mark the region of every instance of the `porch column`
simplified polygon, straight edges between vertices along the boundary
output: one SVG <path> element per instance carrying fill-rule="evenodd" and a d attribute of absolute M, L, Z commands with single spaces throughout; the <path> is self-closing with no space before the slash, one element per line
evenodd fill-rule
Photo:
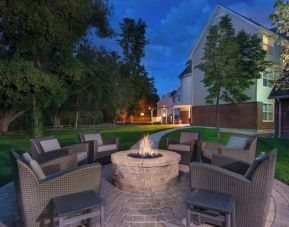
<path fill-rule="evenodd" d="M 175 119 L 174 106 L 172 110 L 173 118 L 172 116 L 173 125 L 175 120 Z"/>
<path fill-rule="evenodd" d="M 151 112 L 150 110 L 151 114 L 151 124 L 153 124 L 153 112 L 154 108 L 151 108 Z"/>
<path fill-rule="evenodd" d="M 167 108 L 165 108 L 165 112 L 166 118 L 165 117 L 166 123 L 167 125 L 167 117 L 168 119 L 167 112 Z"/>
<path fill-rule="evenodd" d="M 191 121 L 192 118 L 191 117 L 191 107 L 189 107 L 189 124 L 193 123 Z"/>

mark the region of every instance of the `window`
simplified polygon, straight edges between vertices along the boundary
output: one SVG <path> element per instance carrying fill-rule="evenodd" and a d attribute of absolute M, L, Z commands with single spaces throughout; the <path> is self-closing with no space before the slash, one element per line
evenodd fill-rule
<path fill-rule="evenodd" d="M 273 104 L 263 103 L 263 121 L 273 121 L 273 112 L 274 114 L 273 108 Z"/>
<path fill-rule="evenodd" d="M 262 76 L 263 80 L 263 85 L 264 87 L 268 87 L 272 88 L 273 87 L 273 83 L 275 78 L 274 76 L 269 74 L 266 74 Z"/>
<path fill-rule="evenodd" d="M 268 35 L 263 35 L 262 49 L 268 54 L 270 55 L 274 55 L 273 54 L 274 41 L 269 38 Z"/>

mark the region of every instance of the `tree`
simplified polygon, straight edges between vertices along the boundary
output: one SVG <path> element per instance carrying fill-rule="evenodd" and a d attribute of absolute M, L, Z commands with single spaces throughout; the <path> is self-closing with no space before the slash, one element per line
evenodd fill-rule
<path fill-rule="evenodd" d="M 254 83 L 254 80 L 260 78 L 260 73 L 264 68 L 261 63 L 263 62 L 266 53 L 261 49 L 260 44 L 261 40 L 255 35 L 250 35 L 242 31 L 236 35 L 233 27 L 232 26 L 230 17 L 227 15 L 221 18 L 219 24 L 210 27 L 204 49 L 204 54 L 202 58 L 202 63 L 195 67 L 204 72 L 204 77 L 202 81 L 207 88 L 209 93 L 206 98 L 207 104 L 216 104 L 216 126 L 218 138 L 220 136 L 220 101 L 235 103 L 243 102 L 250 98 L 243 92 Z"/>
<path fill-rule="evenodd" d="M 289 34 L 289 2 L 285 1 L 277 0 L 274 5 L 275 11 L 270 17 L 271 20 L 273 25 L 276 26 L 276 30 L 279 35 L 280 33 L 280 37 L 272 37 L 277 40 L 281 46 L 283 46 L 281 55 L 280 60 L 283 64 L 278 66 L 274 65 L 272 66 L 273 70 L 277 70 L 280 75 L 280 76 L 275 82 L 275 84 L 278 88 L 283 89 L 289 89 L 289 78 L 288 74 L 289 70 L 289 44 L 288 40 Z"/>
<path fill-rule="evenodd" d="M 57 102 L 61 102 L 65 99 L 66 95 L 61 88 L 62 83 L 55 78 L 55 76 L 43 72 L 34 66 L 34 63 L 30 61 L 8 60 L 0 61 L 0 103 L 1 107 L 0 114 L 0 133 L 7 133 L 10 123 L 27 111 L 27 106 L 31 103 L 39 102 L 42 107 L 47 106 L 52 99 L 45 99 L 50 96 L 57 97 Z M 38 109 L 34 109 L 34 114 L 41 114 Z M 33 129 L 40 130 L 39 126 Z M 35 134 L 39 134 L 37 130 Z M 34 105 L 33 108 L 37 108 Z"/>
<path fill-rule="evenodd" d="M 39 73 L 47 74 L 47 77 L 54 77 L 62 82 L 64 94 L 71 83 L 81 80 L 81 65 L 76 60 L 73 54 L 73 47 L 86 33 L 88 28 L 92 27 L 96 29 L 96 35 L 103 37 L 111 35 L 112 31 L 108 22 L 108 17 L 110 14 L 110 8 L 106 0 L 86 0 L 82 1 L 76 0 L 40 1 L 17 0 L 13 1 L 0 1 L 0 58 L 9 60 L 15 58 L 19 61 L 30 61 L 34 63 L 33 66 L 40 70 Z M 41 124 L 38 112 L 42 112 L 38 104 L 39 102 L 49 102 L 49 98 L 58 101 L 51 96 L 41 96 L 42 92 L 29 93 L 32 105 L 34 120 L 34 128 Z M 50 88 L 49 84 L 44 84 L 38 87 L 37 83 L 30 83 L 31 90 L 43 89 L 44 94 L 46 89 Z M 6 96 L 4 102 L 9 102 L 8 98 L 13 99 L 13 96 Z M 9 78 L 5 76 L 1 80 L 8 80 L 4 84 L 9 84 Z M 39 135 L 39 129 L 34 129 L 36 135 Z M 15 106 L 9 108 L 16 109 L 19 103 L 15 103 Z M 50 83 L 49 80 L 42 80 L 43 83 Z M 28 67 L 27 70 L 37 70 Z M 15 73 L 20 76 L 21 71 Z M 53 87 L 49 93 L 53 94 Z M 5 110 L 8 114 L 10 109 Z M 44 98 L 44 100 L 39 99 Z"/>
<path fill-rule="evenodd" d="M 130 91 L 129 95 L 131 97 L 128 110 L 129 114 L 135 114 L 140 111 L 140 107 L 139 103 L 143 103 L 144 102 L 148 105 L 153 106 L 158 100 L 157 92 L 154 86 L 154 79 L 148 75 L 147 71 L 141 63 L 141 59 L 145 56 L 145 48 L 149 43 L 145 35 L 146 30 L 146 26 L 145 22 L 140 19 L 137 22 L 133 19 L 128 18 L 124 18 L 120 24 L 121 32 L 118 37 L 118 41 L 123 50 L 123 63 L 121 69 L 121 73 L 124 78 L 129 78 L 130 84 Z"/>
<path fill-rule="evenodd" d="M 128 65 L 131 74 L 137 73 L 138 70 L 140 66 L 141 60 L 145 55 L 144 49 L 147 44 L 149 43 L 145 36 L 146 23 L 140 19 L 137 22 L 133 19 L 129 18 L 124 18 L 122 22 L 120 23 L 120 27 L 122 32 L 119 35 L 118 41 L 123 50 L 124 62 L 124 63 Z"/>

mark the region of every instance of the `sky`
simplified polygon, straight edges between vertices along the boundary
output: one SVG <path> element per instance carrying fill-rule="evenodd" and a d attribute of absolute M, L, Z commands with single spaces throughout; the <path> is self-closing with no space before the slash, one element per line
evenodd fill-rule
<path fill-rule="evenodd" d="M 164 95 L 172 91 L 177 89 L 180 85 L 179 75 L 185 67 L 185 64 L 189 57 L 189 52 L 197 41 L 202 31 L 205 27 L 212 12 L 218 3 L 220 3 L 237 12 L 267 27 L 272 27 L 271 23 L 268 18 L 273 11 L 273 7 L 275 0 L 109 0 L 113 8 L 110 23 L 115 32 L 119 32 L 119 24 L 125 16 L 136 20 L 140 18 L 146 22 L 147 26 L 146 33 L 146 37 L 149 41 L 149 45 L 145 48 L 145 56 L 142 61 L 143 64 L 151 77 L 155 78 L 155 86 L 160 96 Z M 110 50 L 117 50 L 121 55 L 121 50 L 115 39 L 93 39 L 94 46 L 104 46 Z"/>

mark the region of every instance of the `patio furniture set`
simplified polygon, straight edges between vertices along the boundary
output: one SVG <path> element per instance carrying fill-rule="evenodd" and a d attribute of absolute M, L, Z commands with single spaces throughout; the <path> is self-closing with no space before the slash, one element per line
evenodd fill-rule
<path fill-rule="evenodd" d="M 193 132 L 181 132 L 179 140 L 167 138 L 166 142 L 167 150 L 161 151 L 159 158 L 140 159 L 129 157 L 128 153 L 133 151 L 119 151 L 119 139 L 109 140 L 104 140 L 99 132 L 79 133 L 80 143 L 62 148 L 55 137 L 36 138 L 31 140 L 32 150 L 31 154 L 26 153 L 20 155 L 11 149 L 11 154 L 14 182 L 18 206 L 21 214 L 23 225 L 29 227 L 59 224 L 57 225 L 62 226 L 76 222 L 80 222 L 90 225 L 92 217 L 99 216 L 100 225 L 104 227 L 104 209 L 105 203 L 100 196 L 101 176 L 101 165 L 113 162 L 115 186 L 123 190 L 135 192 L 159 192 L 167 190 L 178 182 L 178 163 L 189 165 L 190 169 L 190 177 L 191 193 L 185 202 L 187 209 L 186 226 L 190 226 L 191 220 L 198 224 L 206 222 L 211 224 L 224 226 L 247 226 L 262 227 L 265 223 L 271 197 L 277 151 L 260 154 L 256 159 L 256 138 L 239 135 L 231 136 L 226 146 L 202 142 L 201 133 Z"/>

